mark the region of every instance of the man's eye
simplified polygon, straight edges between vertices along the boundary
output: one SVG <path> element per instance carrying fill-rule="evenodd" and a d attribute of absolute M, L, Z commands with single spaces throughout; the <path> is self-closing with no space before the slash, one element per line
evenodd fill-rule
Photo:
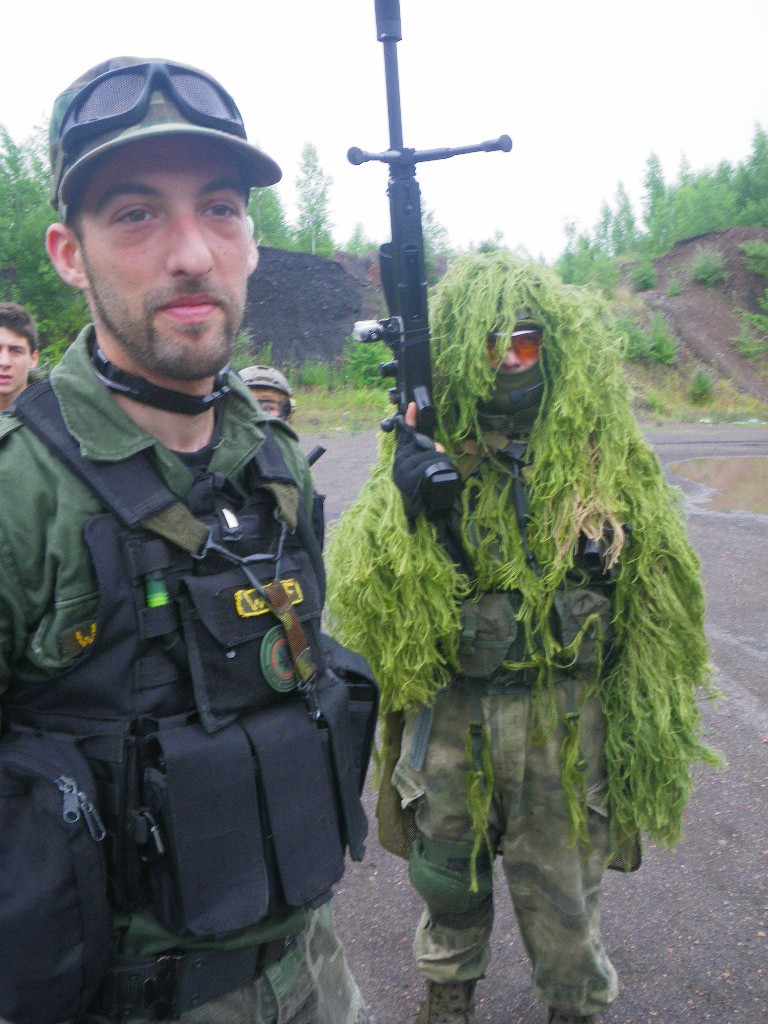
<path fill-rule="evenodd" d="M 142 223 L 149 217 L 149 213 L 145 209 L 139 208 L 135 208 L 129 210 L 122 214 L 117 218 L 119 222 L 128 223 Z"/>
<path fill-rule="evenodd" d="M 236 212 L 231 205 L 223 202 L 212 204 L 209 208 L 209 213 L 214 216 L 219 217 L 227 217 L 235 215 Z"/>

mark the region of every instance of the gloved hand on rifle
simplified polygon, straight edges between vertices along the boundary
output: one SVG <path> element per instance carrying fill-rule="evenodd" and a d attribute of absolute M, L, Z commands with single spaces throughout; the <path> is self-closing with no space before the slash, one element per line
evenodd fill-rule
<path fill-rule="evenodd" d="M 401 493 L 410 533 L 415 531 L 416 518 L 422 510 L 431 522 L 447 517 L 454 507 L 462 483 L 454 464 L 440 445 L 436 445 L 430 438 L 416 431 L 416 404 L 411 402 L 403 419 L 396 422 L 397 442 L 393 466 L 393 480 Z"/>

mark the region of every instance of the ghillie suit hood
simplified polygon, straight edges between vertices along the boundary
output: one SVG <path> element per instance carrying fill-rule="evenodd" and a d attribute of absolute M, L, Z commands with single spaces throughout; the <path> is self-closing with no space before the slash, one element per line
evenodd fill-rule
<path fill-rule="evenodd" d="M 431 702 L 456 671 L 462 602 L 479 591 L 518 590 L 524 597 L 519 619 L 538 673 L 534 689 L 534 739 L 555 729 L 552 667 L 572 664 L 584 632 L 563 651 L 549 624 L 554 595 L 572 569 L 580 537 L 607 539 L 607 562 L 615 574 L 614 614 L 615 644 L 608 668 L 586 687 L 600 699 L 608 723 L 605 747 L 611 818 L 618 837 L 644 832 L 664 845 L 673 845 L 682 835 L 683 812 L 690 793 L 692 761 L 719 764 L 719 756 L 701 743 L 696 690 L 710 692 L 699 563 L 685 536 L 677 493 L 666 484 L 660 466 L 633 417 L 621 361 L 621 339 L 604 302 L 594 293 L 563 285 L 553 272 L 500 252 L 465 257 L 455 263 L 436 290 L 431 317 L 434 390 L 438 421 L 437 437 L 467 477 L 462 493 L 461 530 L 477 579 L 460 572 L 437 541 L 434 527 L 421 515 L 414 534 L 408 532 L 400 495 L 391 480 L 394 437 L 384 436 L 369 481 L 339 523 L 327 554 L 331 621 L 340 640 L 365 655 L 381 684 L 382 712 L 407 709 Z M 543 326 L 544 343 L 540 355 L 543 395 L 527 448 L 525 478 L 529 506 L 527 540 L 538 569 L 528 563 L 511 498 L 511 480 L 493 456 L 499 439 L 480 422 L 478 406 L 492 395 L 496 376 L 487 352 L 488 332 L 510 333 L 522 309 Z M 578 771 L 578 721 L 576 715 L 562 753 L 563 777 L 574 836 L 586 836 L 586 808 Z M 470 779 L 470 806 L 479 787 L 491 799 L 487 777 Z M 477 830 L 483 830 L 483 799 L 469 807 Z"/>

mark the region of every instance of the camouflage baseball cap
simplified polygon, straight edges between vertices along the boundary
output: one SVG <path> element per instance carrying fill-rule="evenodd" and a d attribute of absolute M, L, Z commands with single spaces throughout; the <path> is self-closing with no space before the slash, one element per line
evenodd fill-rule
<path fill-rule="evenodd" d="M 121 56 L 108 60 L 88 70 L 59 95 L 54 105 L 49 134 L 51 173 L 50 196 L 52 204 L 66 220 L 67 210 L 78 196 L 94 163 L 108 152 L 140 139 L 161 135 L 195 135 L 210 139 L 225 146 L 237 161 L 246 187 L 273 185 L 283 174 L 275 161 L 247 141 L 241 116 L 232 98 L 214 78 L 195 68 L 167 60 Z"/>

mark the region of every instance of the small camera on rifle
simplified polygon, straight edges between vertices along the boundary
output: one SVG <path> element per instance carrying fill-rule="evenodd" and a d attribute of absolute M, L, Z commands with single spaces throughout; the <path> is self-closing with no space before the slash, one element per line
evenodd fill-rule
<path fill-rule="evenodd" d="M 353 336 L 357 342 L 366 343 L 372 343 L 383 341 L 392 346 L 398 344 L 402 335 L 403 327 L 402 319 L 398 317 L 390 317 L 379 320 L 368 320 L 355 322 L 353 329 Z"/>

